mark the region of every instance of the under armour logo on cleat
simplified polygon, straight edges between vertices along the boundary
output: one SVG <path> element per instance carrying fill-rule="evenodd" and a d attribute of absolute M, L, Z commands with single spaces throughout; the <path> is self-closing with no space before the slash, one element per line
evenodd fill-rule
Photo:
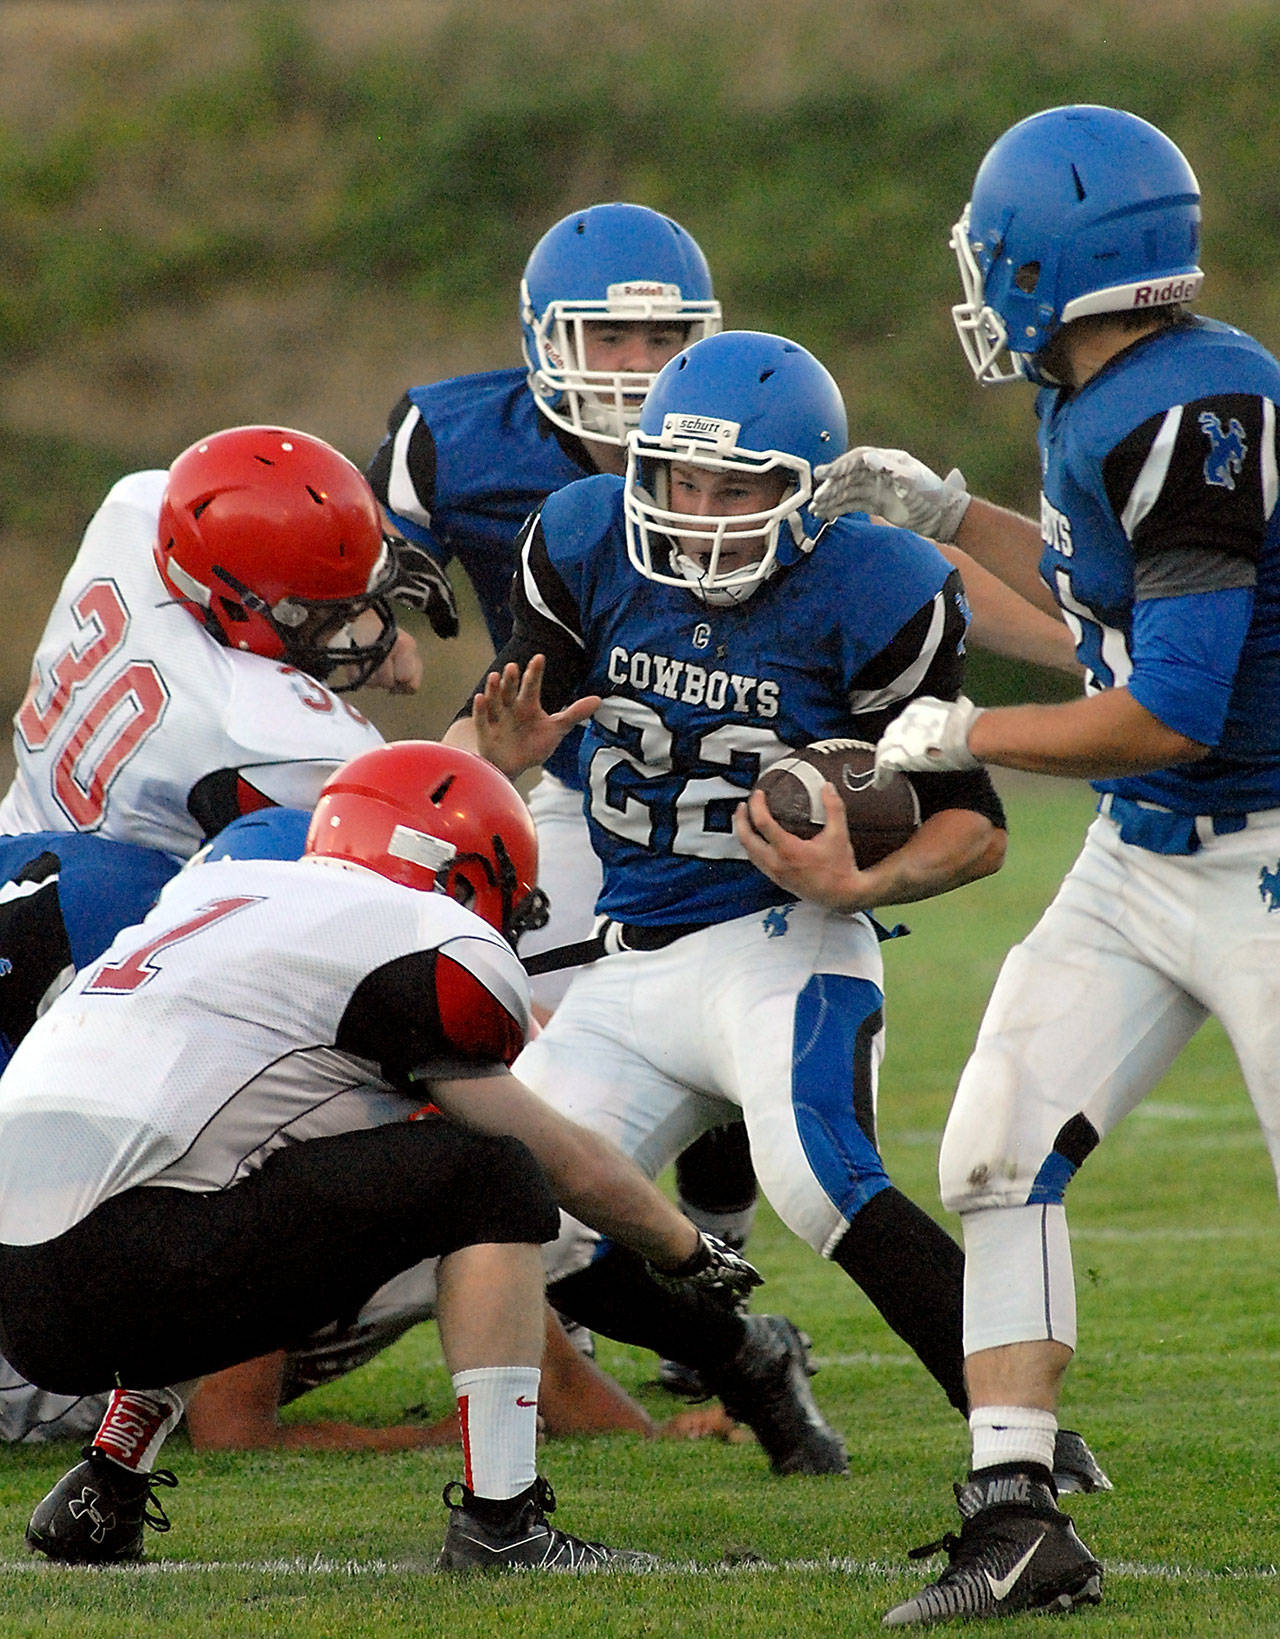
<path fill-rule="evenodd" d="M 78 1520 L 86 1516 L 93 1526 L 90 1535 L 93 1542 L 101 1542 L 105 1538 L 107 1531 L 116 1524 L 114 1513 L 100 1514 L 97 1505 L 101 1494 L 92 1488 L 86 1487 L 78 1498 L 69 1501 L 68 1509 L 73 1518 Z"/>

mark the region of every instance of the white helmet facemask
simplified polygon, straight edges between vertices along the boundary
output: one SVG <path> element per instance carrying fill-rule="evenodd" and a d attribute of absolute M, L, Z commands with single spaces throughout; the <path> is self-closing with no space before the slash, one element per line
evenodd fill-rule
<path fill-rule="evenodd" d="M 527 283 L 521 282 L 521 314 L 533 341 L 534 358 L 529 357 L 529 343 L 525 341 L 529 386 L 542 411 L 556 426 L 577 436 L 619 446 L 625 445 L 629 431 L 638 424 L 641 408 L 657 372 L 590 371 L 586 367 L 586 325 L 590 323 L 657 323 L 683 326 L 682 348 L 721 330 L 721 305 L 715 300 L 685 301 L 678 285 L 636 279 L 609 286 L 604 300 L 552 300 L 540 316 L 534 312 Z"/>
<path fill-rule="evenodd" d="M 750 451 L 737 448 L 738 423 L 672 413 L 665 417 L 661 434 L 656 439 L 636 430 L 628 440 L 628 461 L 624 487 L 624 512 L 629 560 L 641 575 L 660 584 L 684 587 L 710 606 L 728 606 L 745 602 L 779 567 L 780 532 L 785 523 L 794 546 L 807 553 L 814 543 L 805 535 L 801 514 L 812 493 L 811 469 L 805 460 L 778 450 Z M 754 513 L 693 515 L 671 509 L 670 500 L 673 463 L 711 473 L 781 474 L 788 481 L 776 505 Z M 756 545 L 759 551 L 752 561 L 721 569 L 721 559 Z M 695 556 L 687 549 L 695 539 L 699 550 Z"/>
<path fill-rule="evenodd" d="M 966 207 L 951 231 L 950 246 L 956 256 L 965 300 L 952 306 L 951 314 L 965 356 L 979 383 L 993 385 L 1006 384 L 1026 379 L 1020 354 L 1008 350 L 1007 330 L 1003 320 L 985 301 L 985 276 L 978 262 L 970 232 L 970 206 Z M 1007 366 L 1001 367 L 1001 354 L 1007 354 Z"/>

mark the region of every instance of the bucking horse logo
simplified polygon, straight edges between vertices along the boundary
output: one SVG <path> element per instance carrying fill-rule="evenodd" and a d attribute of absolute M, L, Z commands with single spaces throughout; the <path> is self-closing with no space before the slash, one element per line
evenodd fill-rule
<path fill-rule="evenodd" d="M 1259 883 L 1259 893 L 1269 913 L 1280 909 L 1280 860 L 1275 868 L 1264 867 L 1260 870 Z"/>
<path fill-rule="evenodd" d="M 1208 485 L 1234 490 L 1236 478 L 1242 470 L 1247 453 L 1247 445 L 1242 424 L 1235 416 L 1230 419 L 1228 428 L 1224 429 L 1218 415 L 1211 411 L 1203 411 L 1198 418 L 1199 425 L 1209 441 L 1210 449 L 1204 463 L 1205 480 Z"/>

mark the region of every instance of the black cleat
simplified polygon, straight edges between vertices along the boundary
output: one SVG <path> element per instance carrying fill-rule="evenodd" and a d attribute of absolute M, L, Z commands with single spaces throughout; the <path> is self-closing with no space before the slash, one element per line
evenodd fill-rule
<path fill-rule="evenodd" d="M 657 1373 L 657 1384 L 669 1393 L 691 1401 L 700 1401 L 709 1398 L 710 1393 L 700 1373 L 695 1369 L 684 1365 L 676 1360 L 660 1360 Z"/>
<path fill-rule="evenodd" d="M 943 1548 L 950 1562 L 938 1579 L 886 1613 L 884 1626 L 926 1625 L 956 1618 L 997 1618 L 1021 1612 L 1068 1611 L 1077 1605 L 1100 1603 L 1103 1567 L 1076 1535 L 1071 1519 L 1057 1508 L 1051 1487 L 1025 1473 L 1005 1473 L 955 1486 L 963 1523 L 959 1537 L 949 1533 L 939 1541 L 911 1551 L 910 1557 L 923 1558 Z"/>
<path fill-rule="evenodd" d="M 656 1380 L 659 1387 L 676 1396 L 694 1402 L 706 1401 L 712 1394 L 698 1370 L 676 1361 L 663 1359 L 659 1363 Z M 819 1368 L 813 1364 L 810 1354 L 811 1339 L 804 1331 L 797 1331 L 805 1357 L 805 1372 L 810 1377 L 815 1376 Z M 1090 1455 L 1085 1447 L 1086 1455 Z"/>
<path fill-rule="evenodd" d="M 768 1456 L 775 1474 L 848 1474 L 848 1461 L 843 1441 L 822 1415 L 810 1387 L 805 1340 L 790 1321 L 779 1315 L 746 1315 L 747 1339 L 728 1367 L 704 1373 L 709 1386 L 718 1394 L 730 1416 L 751 1428 Z"/>
<path fill-rule="evenodd" d="M 89 1445 L 82 1451 L 83 1461 L 68 1471 L 37 1506 L 26 1529 L 26 1546 L 55 1560 L 87 1564 L 115 1563 L 143 1558 L 143 1524 L 163 1534 L 171 1525 L 153 1491 L 157 1487 L 175 1488 L 179 1482 L 170 1470 L 134 1473 Z"/>
<path fill-rule="evenodd" d="M 552 1527 L 545 1516 L 555 1511 L 556 1501 L 550 1484 L 541 1477 L 512 1501 L 512 1511 L 507 1522 L 499 1525 L 478 1518 L 473 1494 L 459 1481 L 449 1482 L 442 1495 L 451 1512 L 438 1565 L 440 1570 L 548 1570 L 568 1572 L 651 1569 L 659 1563 L 653 1555 L 583 1540 Z"/>
<path fill-rule="evenodd" d="M 1053 1458 L 1053 1471 L 1055 1487 L 1059 1495 L 1074 1493 L 1090 1494 L 1112 1491 L 1113 1484 L 1080 1434 L 1073 1431 L 1059 1429 L 1056 1435 Z"/>

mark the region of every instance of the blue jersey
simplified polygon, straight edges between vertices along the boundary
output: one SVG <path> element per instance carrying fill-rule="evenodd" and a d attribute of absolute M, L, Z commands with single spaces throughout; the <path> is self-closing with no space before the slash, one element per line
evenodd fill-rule
<path fill-rule="evenodd" d="M 1205 319 L 1149 334 L 1115 358 L 1075 394 L 1048 389 L 1038 399 L 1043 477 L 1041 570 L 1077 637 L 1088 692 L 1123 685 L 1164 724 L 1214 749 L 1206 758 L 1153 773 L 1092 782 L 1099 791 L 1189 814 L 1227 815 L 1280 806 L 1280 515 L 1277 511 L 1276 403 L 1280 400 L 1280 365 L 1256 341 L 1233 328 Z"/>
<path fill-rule="evenodd" d="M 446 564 L 456 557 L 471 582 L 496 650 L 511 635 L 510 588 L 516 561 L 516 540 L 524 520 L 554 491 L 595 471 L 581 443 L 556 429 L 539 411 L 520 368 L 462 376 L 410 389 L 389 415 L 387 434 L 368 469 L 368 478 L 395 528 Z M 576 734 L 547 765 L 557 776 L 576 784 Z"/>
<path fill-rule="evenodd" d="M 627 559 L 623 519 L 623 479 L 597 475 L 553 494 L 527 528 L 512 596 L 516 631 L 498 660 L 522 663 L 536 651 L 548 655 L 543 703 L 555 710 L 582 693 L 600 693 L 604 702 L 586 726 L 579 753 L 591 837 L 605 874 L 598 910 L 621 922 L 652 925 L 720 922 L 793 899 L 750 864 L 733 834 L 732 816 L 760 773 L 791 748 L 824 738 L 850 735 L 871 742 L 914 694 L 957 695 L 967 613 L 958 576 L 930 543 L 909 532 L 850 516 L 825 527 L 812 553 L 766 582 L 747 603 L 711 608 L 683 589 L 642 578 Z M 986 774 L 919 777 L 922 809 L 975 807 L 1004 823 Z"/>
<path fill-rule="evenodd" d="M 79 968 L 102 954 L 120 929 L 143 920 L 164 884 L 179 870 L 179 861 L 167 853 L 86 833 L 31 833 L 0 838 L 0 1069 L 6 1064 L 46 1001 Z"/>

